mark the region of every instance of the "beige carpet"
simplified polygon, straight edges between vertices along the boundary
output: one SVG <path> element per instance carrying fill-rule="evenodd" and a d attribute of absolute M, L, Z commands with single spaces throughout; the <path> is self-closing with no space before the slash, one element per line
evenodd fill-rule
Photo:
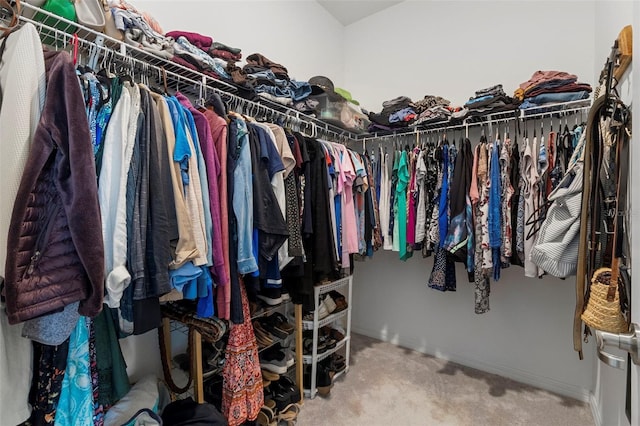
<path fill-rule="evenodd" d="M 465 367 L 360 335 L 353 335 L 351 366 L 348 373 L 337 380 L 329 396 L 306 400 L 298 418 L 298 426 L 338 426 L 342 425 L 357 426 L 415 425 L 428 426 L 503 426 L 529 425 L 552 426 L 589 426 L 594 424 L 589 406 L 582 402 L 555 394 L 499 376 Z"/>

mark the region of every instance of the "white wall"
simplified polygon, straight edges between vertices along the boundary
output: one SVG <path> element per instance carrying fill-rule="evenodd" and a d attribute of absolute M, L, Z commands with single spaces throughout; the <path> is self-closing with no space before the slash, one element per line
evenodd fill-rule
<path fill-rule="evenodd" d="M 555 69 L 569 71 L 585 82 L 592 83 L 593 69 L 593 40 L 594 2 L 544 1 L 406 1 L 348 26 L 345 33 L 345 86 L 364 107 L 372 111 L 380 111 L 382 102 L 400 95 L 406 95 L 413 99 L 420 99 L 426 95 L 440 95 L 459 105 L 467 101 L 478 89 L 501 83 L 508 95 L 537 70 Z"/>
<path fill-rule="evenodd" d="M 407 1 L 349 26 L 345 34 L 345 86 L 367 107 L 379 111 L 382 101 L 400 95 L 418 99 L 427 94 L 441 95 L 456 103 L 463 103 L 477 89 L 499 83 L 510 93 L 536 70 L 557 69 L 574 73 L 583 81 L 593 83 L 595 4 L 591 2 L 494 1 L 466 2 L 426 2 Z M 519 266 L 504 271 L 500 281 L 492 284 L 490 313 L 475 315 L 473 285 L 468 283 L 463 270 L 458 268 L 458 292 L 442 294 L 425 286 L 434 261 L 416 256 L 406 263 L 399 261 L 395 253 L 375 253 L 373 261 L 357 265 L 354 282 L 353 326 L 356 331 L 555 391 L 587 401 L 593 385 L 595 363 L 591 347 L 585 347 L 585 360 L 580 361 L 572 346 L 572 326 L 575 301 L 574 280 L 527 279 Z"/>
<path fill-rule="evenodd" d="M 323 75 L 331 78 L 339 88 L 343 75 L 343 55 L 342 46 L 344 27 L 315 1 L 309 0 L 283 1 L 209 0 L 194 1 L 190 0 L 171 1 L 165 0 L 135 0 L 134 4 L 153 15 L 167 32 L 173 30 L 184 30 L 211 36 L 214 40 L 242 49 L 243 58 L 253 53 L 260 53 L 271 60 L 287 67 L 291 78 L 305 81 L 316 75 Z"/>

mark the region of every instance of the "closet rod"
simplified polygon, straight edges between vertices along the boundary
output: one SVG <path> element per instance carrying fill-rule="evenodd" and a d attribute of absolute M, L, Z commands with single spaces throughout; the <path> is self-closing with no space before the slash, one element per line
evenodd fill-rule
<path fill-rule="evenodd" d="M 531 119 L 538 119 L 547 117 L 552 118 L 559 114 L 570 115 L 578 113 L 588 112 L 591 107 L 583 107 L 530 114 L 523 117 L 513 117 L 494 119 L 485 121 L 461 124 L 443 127 L 436 127 L 429 129 L 425 129 L 415 130 L 407 132 L 382 135 L 371 137 L 367 137 L 363 142 L 374 142 L 390 138 L 396 138 L 417 137 L 430 134 L 438 133 L 442 133 L 453 130 L 468 129 L 480 126 L 489 126 L 500 123 L 514 121 L 518 120 L 525 123 Z"/>
<path fill-rule="evenodd" d="M 22 9 L 20 17 L 21 22 L 29 22 L 37 27 L 40 26 L 47 29 L 51 37 L 55 34 L 77 34 L 80 39 L 93 40 L 100 40 L 107 45 L 108 50 L 118 51 L 123 54 L 131 57 L 135 57 L 151 65 L 155 65 L 163 67 L 166 69 L 173 69 L 180 73 L 186 74 L 198 79 L 202 76 L 206 78 L 212 85 L 222 87 L 227 91 L 237 92 L 237 88 L 230 84 L 155 55 L 135 46 L 116 39 L 75 22 L 23 1 L 21 3 Z M 42 22 L 24 16 L 25 10 L 30 10 L 33 16 L 37 15 L 43 17 Z"/>
<path fill-rule="evenodd" d="M 149 68 L 156 71 L 164 69 L 166 73 L 177 80 L 186 82 L 199 87 L 203 86 L 207 89 L 211 89 L 220 94 L 240 99 L 248 106 L 263 111 L 268 111 L 274 116 L 280 117 L 291 123 L 292 117 L 314 137 L 321 135 L 336 137 L 345 143 L 355 139 L 355 134 L 288 107 L 284 106 L 278 109 L 237 96 L 238 87 L 157 56 L 142 49 L 125 43 L 81 25 L 27 3 L 22 3 L 22 10 L 28 9 L 45 17 L 46 23 L 21 15 L 20 19 L 21 23 L 29 22 L 35 26 L 40 33 L 56 40 L 63 38 L 72 42 L 74 33 L 78 35 L 78 41 L 96 47 L 110 55 L 119 54 L 118 59 L 124 62 L 134 60 L 136 64 L 140 64 L 143 70 Z M 7 19 L 5 13 L 2 18 Z"/>

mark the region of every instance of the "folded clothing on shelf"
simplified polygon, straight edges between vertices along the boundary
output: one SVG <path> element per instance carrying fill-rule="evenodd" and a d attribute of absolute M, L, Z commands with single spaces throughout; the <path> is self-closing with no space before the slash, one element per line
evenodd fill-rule
<path fill-rule="evenodd" d="M 250 73 L 255 72 L 261 69 L 266 70 L 267 69 L 271 71 L 275 74 L 277 78 L 288 80 L 290 79 L 288 73 L 287 68 L 282 65 L 272 61 L 263 55 L 259 53 L 254 53 L 246 57 L 247 66 L 246 64 L 245 68 L 245 72 Z"/>
<path fill-rule="evenodd" d="M 241 60 L 243 56 L 239 53 L 235 54 L 226 50 L 216 49 L 210 49 L 208 52 L 210 56 L 228 61 L 236 62 Z"/>
<path fill-rule="evenodd" d="M 369 118 L 371 122 L 382 126 L 391 128 L 406 127 L 417 117 L 417 114 L 411 99 L 405 96 L 400 96 L 393 99 L 383 102 L 383 107 L 380 113 L 369 113 Z"/>
<path fill-rule="evenodd" d="M 198 48 L 204 51 L 208 51 L 211 47 L 213 40 L 211 37 L 192 32 L 182 31 L 171 31 L 165 34 L 165 36 L 170 37 L 176 40 L 180 37 L 184 37 L 193 45 Z"/>
<path fill-rule="evenodd" d="M 586 99 L 588 99 L 590 95 L 590 91 L 582 90 L 583 91 L 554 93 L 543 93 L 529 98 L 525 98 L 524 102 L 520 106 L 521 109 L 531 108 L 552 103 L 558 103 L 576 101 Z"/>
<path fill-rule="evenodd" d="M 174 51 L 176 55 L 181 57 L 199 68 L 199 69 L 211 71 L 223 78 L 227 79 L 231 79 L 231 76 L 225 71 L 226 62 L 222 60 L 212 57 L 205 52 L 194 45 L 184 36 L 181 36 L 176 39 L 174 46 Z"/>
<path fill-rule="evenodd" d="M 468 116 L 478 116 L 505 111 L 516 110 L 520 102 L 516 99 L 506 95 L 501 84 L 498 84 L 493 86 L 477 90 L 474 97 L 472 97 L 466 102 L 464 106 L 468 111 Z"/>
<path fill-rule="evenodd" d="M 429 95 L 425 95 L 423 99 L 413 102 L 413 106 L 416 112 L 416 113 L 420 114 L 425 111 L 432 108 L 442 107 L 446 107 L 450 105 L 450 101 L 444 98 L 439 96 Z"/>
<path fill-rule="evenodd" d="M 137 28 L 129 28 L 124 31 L 124 41 L 128 44 L 146 51 L 147 52 L 163 58 L 169 60 L 173 58 L 175 54 L 174 49 L 174 40 L 169 38 L 160 38 L 149 36 L 148 34 Z"/>
<path fill-rule="evenodd" d="M 588 84 L 579 82 L 576 75 L 561 71 L 536 71 L 529 80 L 520 84 L 518 89 L 514 92 L 514 96 L 524 102 L 520 107 L 521 109 L 534 107 L 550 103 L 569 102 L 588 98 L 593 88 Z"/>

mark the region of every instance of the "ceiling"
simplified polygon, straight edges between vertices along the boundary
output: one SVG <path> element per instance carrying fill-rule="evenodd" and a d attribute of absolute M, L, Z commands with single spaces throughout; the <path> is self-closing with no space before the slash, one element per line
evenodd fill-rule
<path fill-rule="evenodd" d="M 390 7 L 403 1 L 360 0 L 318 0 L 318 3 L 340 22 L 345 26 L 349 25 L 353 23 Z"/>

